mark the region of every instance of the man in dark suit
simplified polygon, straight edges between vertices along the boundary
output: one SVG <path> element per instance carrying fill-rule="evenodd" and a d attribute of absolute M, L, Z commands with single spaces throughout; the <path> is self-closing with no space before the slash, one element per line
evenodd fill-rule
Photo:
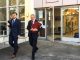
<path fill-rule="evenodd" d="M 17 19 L 17 13 L 15 12 L 14 11 L 11 15 L 11 19 L 8 21 L 9 25 L 10 32 L 9 33 L 9 42 L 10 46 L 14 48 L 14 51 L 12 55 L 12 58 L 15 58 L 18 51 L 18 47 L 19 49 L 18 44 L 18 37 L 20 36 L 21 30 L 21 23 L 19 19 Z"/>
<path fill-rule="evenodd" d="M 32 47 L 32 60 L 36 59 L 35 58 L 35 53 L 36 53 L 38 49 L 37 44 L 38 32 L 40 28 L 41 27 L 33 29 L 32 26 L 34 24 L 39 21 L 36 20 L 34 13 L 33 15 L 32 13 L 31 18 L 31 19 L 28 23 L 27 29 L 28 29 L 29 42 Z"/>

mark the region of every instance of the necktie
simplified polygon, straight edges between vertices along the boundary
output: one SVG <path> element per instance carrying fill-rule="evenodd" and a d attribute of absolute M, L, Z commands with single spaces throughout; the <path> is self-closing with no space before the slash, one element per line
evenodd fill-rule
<path fill-rule="evenodd" d="M 14 24 L 15 20 L 12 20 L 12 26 Z"/>
<path fill-rule="evenodd" d="M 32 23 L 33 25 L 35 21 L 32 21 Z"/>

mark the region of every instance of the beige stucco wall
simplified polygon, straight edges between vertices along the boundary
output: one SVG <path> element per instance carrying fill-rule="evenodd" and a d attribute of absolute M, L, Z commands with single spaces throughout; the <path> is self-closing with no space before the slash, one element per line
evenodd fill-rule
<path fill-rule="evenodd" d="M 34 0 L 34 6 L 35 8 L 44 7 L 49 7 L 58 6 L 71 5 L 80 4 L 80 0 Z"/>

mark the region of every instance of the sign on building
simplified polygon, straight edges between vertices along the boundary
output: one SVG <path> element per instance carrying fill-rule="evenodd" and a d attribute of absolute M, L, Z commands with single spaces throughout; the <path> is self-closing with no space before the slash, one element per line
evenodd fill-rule
<path fill-rule="evenodd" d="M 58 0 L 46 0 L 47 3 L 54 3 L 60 1 Z"/>

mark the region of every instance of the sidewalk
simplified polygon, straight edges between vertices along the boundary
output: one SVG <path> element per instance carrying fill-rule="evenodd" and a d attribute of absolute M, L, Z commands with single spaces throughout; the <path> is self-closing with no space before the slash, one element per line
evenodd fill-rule
<path fill-rule="evenodd" d="M 39 50 L 38 51 L 36 54 L 36 59 L 34 60 L 80 60 L 80 46 L 75 46 L 61 43 L 55 42 L 54 43 L 49 41 L 43 40 L 39 40 L 38 43 Z M 26 42 L 21 44 L 20 43 L 20 47 L 17 57 L 15 59 L 11 59 L 10 56 L 10 54 L 12 50 L 12 48 L 10 47 L 2 49 L 0 49 L 0 60 L 31 60 L 31 48 L 28 42 Z"/>

